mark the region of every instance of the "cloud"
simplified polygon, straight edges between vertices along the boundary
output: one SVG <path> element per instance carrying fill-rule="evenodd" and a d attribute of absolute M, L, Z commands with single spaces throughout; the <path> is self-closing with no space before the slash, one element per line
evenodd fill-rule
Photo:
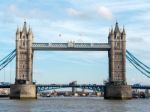
<path fill-rule="evenodd" d="M 74 8 L 70 8 L 66 9 L 67 14 L 72 17 L 77 17 L 73 19 L 85 20 L 83 21 L 87 20 L 88 20 L 88 21 L 93 19 L 93 16 L 91 16 L 91 11 L 90 13 L 87 9 L 86 11 L 84 10 L 80 11 Z"/>
<path fill-rule="evenodd" d="M 39 33 L 34 33 L 35 37 L 35 42 L 46 42 L 44 41 L 53 42 L 67 42 L 71 40 L 73 40 L 77 42 L 107 42 L 108 28 L 107 26 L 102 27 L 96 26 L 92 26 L 82 23 L 84 22 L 78 21 L 74 21 L 68 20 L 62 21 L 58 20 L 60 21 L 53 21 L 50 23 L 47 22 L 47 23 L 40 24 L 38 23 L 34 25 L 32 25 L 33 30 L 36 30 L 34 31 Z M 43 26 L 45 27 L 43 27 L 41 31 L 41 28 Z M 61 34 L 61 36 L 58 35 Z M 42 40 L 41 38 L 42 36 Z M 102 32 L 104 33 L 101 33 Z"/>
<path fill-rule="evenodd" d="M 144 42 L 145 44 L 145 42 L 144 38 L 137 37 L 135 38 L 136 37 L 133 37 L 126 39 L 131 42 L 137 43 L 141 43 Z"/>
<path fill-rule="evenodd" d="M 71 16 L 80 16 L 82 13 L 77 10 L 72 8 L 68 8 L 67 11 L 67 13 Z"/>
<path fill-rule="evenodd" d="M 121 13 L 131 11 L 148 11 L 146 10 L 150 8 L 150 4 L 144 1 L 123 1 L 125 2 L 120 1 L 118 2 L 116 2 L 112 4 L 110 4 L 110 6 L 114 13 L 115 12 L 120 12 Z"/>
<path fill-rule="evenodd" d="M 143 12 L 145 13 L 141 12 L 136 15 L 131 17 L 131 21 L 142 21 L 143 23 L 148 22 L 149 24 L 150 16 L 150 12 L 145 12 L 147 11 Z M 148 9 L 146 10 L 150 10 L 150 8 Z"/>
<path fill-rule="evenodd" d="M 98 15 L 99 15 L 105 18 L 110 20 L 111 19 L 113 18 L 112 12 L 109 10 L 110 9 L 104 6 L 101 6 L 97 8 L 97 11 Z"/>
<path fill-rule="evenodd" d="M 92 7 L 91 10 L 85 9 L 87 10 L 83 9 L 85 11 L 80 11 L 76 9 L 72 8 L 68 8 L 67 10 L 67 14 L 70 16 L 75 17 L 79 17 L 81 20 L 81 18 L 86 19 L 90 19 L 91 21 L 94 17 L 96 20 L 95 16 L 96 18 L 96 14 L 94 13 L 96 13 L 100 16 L 109 20 L 111 20 L 113 17 L 112 13 L 107 7 L 103 6 L 98 6 L 96 10 L 92 10 L 94 9 Z"/>
<path fill-rule="evenodd" d="M 10 6 L 9 4 L 8 10 L 9 14 L 10 12 L 11 14 L 21 18 L 30 19 L 48 19 L 50 16 L 50 14 L 45 11 L 44 11 L 34 8 L 30 9 L 32 8 L 25 9 L 15 6 L 17 5 L 12 4 Z"/>
<path fill-rule="evenodd" d="M 17 12 L 17 8 L 16 5 L 12 4 L 9 6 L 9 10 L 12 12 L 16 13 Z"/>

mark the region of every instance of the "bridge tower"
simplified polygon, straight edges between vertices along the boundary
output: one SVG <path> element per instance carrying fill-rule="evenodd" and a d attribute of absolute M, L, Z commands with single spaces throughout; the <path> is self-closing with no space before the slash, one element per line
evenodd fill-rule
<path fill-rule="evenodd" d="M 127 99 L 131 98 L 131 87 L 127 85 L 126 78 L 126 33 L 124 27 L 122 32 L 121 32 L 118 25 L 118 23 L 117 21 L 114 30 L 113 27 L 109 33 L 108 40 L 109 45 L 110 43 L 111 48 L 108 52 L 109 62 L 109 79 L 108 83 L 106 83 L 105 93 L 104 97 L 106 98 L 104 99 Z"/>
<path fill-rule="evenodd" d="M 10 98 L 36 98 L 36 87 L 34 83 L 33 85 L 32 79 L 32 75 L 33 57 L 32 46 L 33 38 L 33 34 L 31 28 L 27 29 L 27 25 L 25 21 L 22 29 L 21 31 L 18 27 L 16 33 L 16 73 L 15 84 L 11 86 L 10 91 Z"/>
<path fill-rule="evenodd" d="M 16 76 L 15 83 L 18 84 L 32 84 L 32 61 L 33 57 L 32 48 L 33 35 L 30 27 L 27 31 L 26 22 L 24 22 L 24 25 L 22 31 L 19 31 L 19 29 L 17 29 L 16 36 L 16 63 L 17 61 L 16 66 Z"/>

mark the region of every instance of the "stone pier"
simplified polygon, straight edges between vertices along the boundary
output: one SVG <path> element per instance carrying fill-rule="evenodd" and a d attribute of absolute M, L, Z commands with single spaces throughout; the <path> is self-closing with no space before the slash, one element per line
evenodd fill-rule
<path fill-rule="evenodd" d="M 13 84 L 12 86 L 11 84 L 10 91 L 10 99 L 36 99 L 37 98 L 36 85 L 32 84 Z"/>
<path fill-rule="evenodd" d="M 132 94 L 131 90 L 131 86 L 127 85 L 106 85 L 104 91 L 104 98 L 107 99 L 122 99 L 120 100 L 128 99 L 132 99 L 132 95 L 131 92 Z"/>

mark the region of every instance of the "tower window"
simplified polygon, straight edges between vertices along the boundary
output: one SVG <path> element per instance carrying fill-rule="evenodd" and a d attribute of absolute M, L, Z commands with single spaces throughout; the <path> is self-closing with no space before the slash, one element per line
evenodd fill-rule
<path fill-rule="evenodd" d="M 115 44 L 116 48 L 117 46 L 117 41 Z"/>
<path fill-rule="evenodd" d="M 119 47 L 120 43 L 119 45 L 119 41 L 117 44 L 117 47 Z"/>
<path fill-rule="evenodd" d="M 23 42 L 23 46 L 25 46 L 25 42 Z"/>

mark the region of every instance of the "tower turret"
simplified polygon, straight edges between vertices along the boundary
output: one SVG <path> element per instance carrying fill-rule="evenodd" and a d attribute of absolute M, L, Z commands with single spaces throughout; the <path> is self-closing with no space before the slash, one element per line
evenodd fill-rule
<path fill-rule="evenodd" d="M 27 27 L 26 22 L 25 20 L 23 27 L 22 32 L 27 33 Z"/>
<path fill-rule="evenodd" d="M 114 37 L 114 32 L 112 27 L 109 33 L 108 39 L 108 43 L 111 43 L 109 42 L 113 41 Z"/>
<path fill-rule="evenodd" d="M 118 27 L 118 22 L 116 22 L 115 29 L 114 28 L 114 33 L 120 33 L 119 26 Z"/>
<path fill-rule="evenodd" d="M 123 32 L 121 32 L 125 35 L 126 35 L 124 26 L 123 28 Z"/>
<path fill-rule="evenodd" d="M 20 37 L 20 31 L 19 27 L 17 27 L 16 35 L 16 39 L 17 41 Z"/>
<path fill-rule="evenodd" d="M 31 30 L 30 25 L 29 27 L 28 34 L 32 34 L 32 28 Z"/>
<path fill-rule="evenodd" d="M 125 28 L 123 27 L 122 35 L 126 35 Z"/>
<path fill-rule="evenodd" d="M 20 33 L 20 30 L 18 26 L 17 29 L 16 34 Z"/>
<path fill-rule="evenodd" d="M 111 28 L 111 34 L 114 34 L 113 28 Z"/>

